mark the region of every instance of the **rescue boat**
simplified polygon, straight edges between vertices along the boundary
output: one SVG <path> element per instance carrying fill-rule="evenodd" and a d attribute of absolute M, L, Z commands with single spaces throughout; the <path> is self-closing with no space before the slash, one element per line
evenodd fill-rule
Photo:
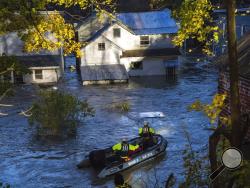
<path fill-rule="evenodd" d="M 104 178 L 110 176 L 114 174 L 134 167 L 138 165 L 156 158 L 164 153 L 166 149 L 168 143 L 167 142 L 161 135 L 155 134 L 157 135 L 153 135 L 154 143 L 152 146 L 135 153 L 129 156 L 129 160 L 124 161 L 120 160 L 117 160 L 117 158 L 112 150 L 112 147 L 107 148 L 103 150 L 95 150 L 91 152 L 88 156 L 90 164 L 94 167 L 99 169 L 100 171 L 98 175 L 99 178 Z M 139 144 L 141 147 L 143 139 L 141 137 L 137 137 L 128 141 L 128 143 L 134 145 Z M 85 163 L 86 165 L 86 160 L 83 160 L 78 166 L 78 168 L 81 168 Z"/>

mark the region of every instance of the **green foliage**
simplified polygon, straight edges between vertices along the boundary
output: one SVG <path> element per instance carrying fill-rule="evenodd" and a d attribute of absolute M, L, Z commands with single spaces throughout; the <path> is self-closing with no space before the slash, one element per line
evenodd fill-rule
<path fill-rule="evenodd" d="M 209 170 L 208 166 L 209 165 L 204 162 L 207 161 L 207 156 L 203 156 L 194 150 L 192 146 L 189 133 L 184 129 L 184 133 L 187 140 L 187 143 L 183 152 L 183 156 L 185 172 L 185 180 L 179 186 L 180 188 L 195 187 L 207 187 L 208 185 L 208 174 Z"/>
<path fill-rule="evenodd" d="M 11 92 L 10 88 L 14 85 L 10 83 L 10 77 L 11 71 L 14 71 L 16 75 L 20 74 L 24 74 L 29 73 L 31 72 L 19 62 L 18 62 L 16 58 L 12 56 L 0 56 L 0 96 L 4 95 L 3 94 L 7 95 L 11 93 Z M 1 96 L 0 99 L 1 101 Z"/>
<path fill-rule="evenodd" d="M 130 111 L 131 106 L 129 102 L 130 101 L 121 101 L 123 102 L 118 102 L 114 103 L 109 106 L 110 109 L 113 110 L 121 112 L 121 113 Z"/>
<path fill-rule="evenodd" d="M 15 71 L 16 74 L 23 74 L 30 73 L 30 70 L 23 66 L 16 58 L 17 57 L 12 56 L 8 56 L 2 55 L 4 56 L 0 56 L 0 75 L 5 75 L 5 73 L 9 73 L 11 69 L 12 70 Z"/>
<path fill-rule="evenodd" d="M 87 101 L 80 101 L 75 97 L 69 94 L 66 94 L 59 91 L 55 91 L 41 91 L 39 100 L 34 103 L 31 111 L 32 115 L 30 116 L 29 121 L 31 124 L 35 124 L 37 126 L 38 132 L 37 132 L 39 136 L 64 136 L 75 135 L 77 126 L 79 121 L 83 118 L 88 115 L 94 115 L 94 110 L 88 105 Z"/>
<path fill-rule="evenodd" d="M 173 40 L 174 44 L 178 46 L 182 46 L 185 40 L 190 38 L 195 39 L 197 39 L 200 43 L 204 44 L 203 47 L 203 51 L 208 54 L 211 55 L 212 53 L 210 49 L 211 45 L 215 42 L 217 43 L 219 39 L 219 30 L 218 26 L 214 26 L 212 22 L 213 22 L 211 14 L 212 9 L 212 5 L 210 1 L 208 0 L 184 0 L 186 1 L 182 1 L 180 8 L 179 8 L 173 12 L 174 17 L 178 19 L 180 22 L 180 28 L 177 35 Z"/>
<path fill-rule="evenodd" d="M 183 0 L 149 0 L 150 5 L 151 9 L 158 9 L 163 8 L 167 6 L 170 6 L 175 8 L 181 5 L 182 1 Z"/>

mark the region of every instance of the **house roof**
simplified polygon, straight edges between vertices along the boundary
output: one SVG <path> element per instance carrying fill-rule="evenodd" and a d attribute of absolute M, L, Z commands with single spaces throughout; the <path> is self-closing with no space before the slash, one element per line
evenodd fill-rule
<path fill-rule="evenodd" d="M 157 57 L 172 56 L 176 56 L 181 55 L 179 49 L 177 48 L 166 48 L 162 49 L 145 49 L 131 50 L 123 51 L 121 58 L 122 57 Z"/>
<path fill-rule="evenodd" d="M 105 15 L 101 21 L 95 14 L 89 17 L 84 24 L 81 24 L 76 27 L 80 34 L 79 39 L 80 42 L 89 42 L 97 38 L 112 25 L 116 23 L 130 32 L 136 35 L 143 35 L 164 34 L 177 33 L 178 27 L 175 21 L 171 16 L 171 11 L 168 9 L 162 9 L 164 10 L 157 11 L 143 12 L 139 12 L 121 13 L 117 14 L 116 19 L 111 20 L 111 18 Z"/>
<path fill-rule="evenodd" d="M 239 74 L 250 79 L 250 32 L 246 34 L 238 41 L 237 46 L 238 58 L 239 68 Z M 222 69 L 227 70 L 228 70 L 228 54 L 226 53 L 217 58 L 215 61 Z"/>
<path fill-rule="evenodd" d="M 118 14 L 117 17 L 118 20 L 129 28 L 137 35 L 145 35 L 160 34 L 164 34 L 177 33 L 178 29 L 177 25 L 175 21 L 171 16 L 171 11 L 168 9 L 164 9 L 162 10 L 156 11 L 142 12 L 122 13 Z"/>
<path fill-rule="evenodd" d="M 59 55 L 33 55 L 29 56 L 16 56 L 17 60 L 21 63 L 26 67 L 28 68 L 35 67 L 52 67 L 59 66 L 61 61 L 61 56 Z"/>
<path fill-rule="evenodd" d="M 97 65 L 85 66 L 81 66 L 81 73 L 82 81 L 93 81 L 112 80 L 128 80 L 128 75 L 124 65 L 118 64 L 113 64 L 109 65 Z"/>

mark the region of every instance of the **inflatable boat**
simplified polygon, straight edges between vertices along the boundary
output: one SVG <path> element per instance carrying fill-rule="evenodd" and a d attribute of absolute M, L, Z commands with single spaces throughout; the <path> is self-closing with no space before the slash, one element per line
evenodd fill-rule
<path fill-rule="evenodd" d="M 113 151 L 112 152 L 112 147 L 102 150 L 95 150 L 91 152 L 90 153 L 88 157 L 90 159 L 88 159 L 91 165 L 92 166 L 96 168 L 100 169 L 100 171 L 98 175 L 99 178 L 103 178 L 128 169 L 148 161 L 154 159 L 164 153 L 166 149 L 167 145 L 167 141 L 160 135 L 153 135 L 154 143 L 156 143 L 146 149 L 140 151 L 129 156 L 131 158 L 127 161 L 118 160 Z M 142 147 L 142 139 L 143 138 L 139 137 L 128 141 L 128 143 L 134 145 L 138 144 Z M 78 163 L 78 168 L 81 168 L 85 163 L 86 165 L 86 160 L 83 160 L 79 165 Z"/>

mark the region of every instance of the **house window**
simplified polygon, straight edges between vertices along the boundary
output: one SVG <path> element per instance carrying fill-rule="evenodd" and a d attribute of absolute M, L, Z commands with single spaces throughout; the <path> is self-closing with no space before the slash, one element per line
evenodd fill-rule
<path fill-rule="evenodd" d="M 35 70 L 35 79 L 43 79 L 43 75 L 42 70 Z"/>
<path fill-rule="evenodd" d="M 105 43 L 98 43 L 98 50 L 100 51 L 104 51 L 105 49 Z"/>
<path fill-rule="evenodd" d="M 120 38 L 121 34 L 120 28 L 114 28 L 113 30 L 113 34 L 114 38 Z"/>
<path fill-rule="evenodd" d="M 140 44 L 142 47 L 149 46 L 150 42 L 149 40 L 149 36 L 140 36 Z"/>
<path fill-rule="evenodd" d="M 139 70 L 143 69 L 143 62 L 142 61 L 139 61 L 135 62 L 131 62 L 130 67 L 131 70 L 138 70 L 139 68 Z"/>

